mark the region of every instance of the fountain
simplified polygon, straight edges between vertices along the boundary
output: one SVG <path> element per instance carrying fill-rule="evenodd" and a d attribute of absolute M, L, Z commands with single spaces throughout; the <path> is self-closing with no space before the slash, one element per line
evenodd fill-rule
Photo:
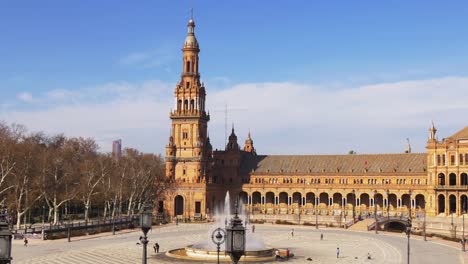
<path fill-rule="evenodd" d="M 170 250 L 165 254 L 169 257 L 177 258 L 181 259 L 198 261 L 203 260 L 209 260 L 216 261 L 217 257 L 217 252 L 216 245 L 211 240 L 211 235 L 213 231 L 219 227 L 224 228 L 232 217 L 231 212 L 231 202 L 229 192 L 226 192 L 224 207 L 221 211 L 220 207 L 215 209 L 215 223 L 211 226 L 207 235 L 206 240 L 195 243 L 193 245 L 189 245 L 184 248 Z M 274 249 L 265 246 L 261 239 L 254 233 L 246 232 L 246 250 L 245 254 L 241 259 L 241 261 L 251 262 L 270 261 L 274 259 Z M 225 244 L 221 244 L 220 261 L 227 262 L 231 261 L 229 255 L 225 254 Z M 246 216 L 243 209 L 243 205 L 241 203 L 241 213 L 239 216 L 245 224 L 246 222 Z"/>

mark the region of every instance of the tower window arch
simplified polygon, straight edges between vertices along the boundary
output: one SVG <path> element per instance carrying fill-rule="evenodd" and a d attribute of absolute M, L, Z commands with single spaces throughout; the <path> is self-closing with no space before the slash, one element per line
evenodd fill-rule
<path fill-rule="evenodd" d="M 191 65 L 190 61 L 187 61 L 186 64 L 186 72 L 190 72 L 190 63 Z"/>

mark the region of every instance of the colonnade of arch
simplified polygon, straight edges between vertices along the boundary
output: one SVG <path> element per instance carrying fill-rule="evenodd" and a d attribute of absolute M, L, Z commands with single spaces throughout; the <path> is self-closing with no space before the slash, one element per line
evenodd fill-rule
<path fill-rule="evenodd" d="M 440 215 L 445 215 L 454 214 L 459 215 L 467 213 L 468 209 L 468 196 L 466 193 L 462 194 L 458 194 L 454 192 L 447 192 L 445 193 L 441 193 L 437 194 L 436 212 Z"/>
<path fill-rule="evenodd" d="M 307 214 L 330 215 L 339 215 L 344 213 L 346 215 L 365 215 L 377 213 L 379 215 L 386 216 L 407 215 L 411 211 L 412 215 L 425 210 L 425 198 L 423 194 L 417 193 L 367 192 L 331 192 L 325 191 L 309 192 L 267 191 L 257 191 L 247 192 L 243 191 L 238 194 L 243 204 L 253 213 L 276 214 Z"/>
<path fill-rule="evenodd" d="M 453 172 L 452 172 L 447 175 L 443 173 L 439 173 L 437 179 L 437 185 L 444 186 L 468 186 L 468 174 L 464 172 L 463 173 L 459 173 L 459 175 Z"/>

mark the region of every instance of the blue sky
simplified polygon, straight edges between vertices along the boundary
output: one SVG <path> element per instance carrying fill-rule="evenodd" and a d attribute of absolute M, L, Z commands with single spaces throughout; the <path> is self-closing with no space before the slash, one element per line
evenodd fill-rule
<path fill-rule="evenodd" d="M 200 69 L 208 90 L 208 99 L 213 113 L 227 103 L 235 107 L 248 109 L 249 115 L 258 117 L 257 123 L 244 121 L 246 112 L 231 113 L 230 121 L 238 123 L 241 134 L 251 129 L 254 136 L 258 130 L 259 148 L 274 153 L 283 153 L 279 149 L 295 153 L 340 153 L 352 148 L 367 152 L 394 152 L 404 148 L 399 145 L 407 137 L 415 138 L 416 149 L 424 151 L 426 129 L 432 118 L 445 130 L 445 137 L 465 126 L 464 119 L 456 119 L 463 106 L 431 112 L 434 98 L 426 95 L 438 90 L 457 88 L 458 101 L 468 95 L 468 89 L 465 85 L 468 66 L 468 3 L 463 1 L 359 1 L 86 1 L 4 1 L 0 2 L 0 120 L 23 123 L 32 129 L 56 133 L 63 131 L 72 136 L 79 134 L 96 137 L 106 151 L 112 137 L 123 137 L 128 144 L 153 152 L 160 152 L 167 139 L 167 113 L 171 103 L 171 92 L 180 75 L 181 48 L 185 35 L 190 6 L 193 2 L 197 38 L 201 46 Z M 407 125 L 400 125 L 396 120 L 382 126 L 370 121 L 363 130 L 369 131 L 363 138 L 330 134 L 330 130 L 341 130 L 340 124 L 348 124 L 336 105 L 330 111 L 336 111 L 333 126 L 317 121 L 321 129 L 311 125 L 328 113 L 313 108 L 305 109 L 303 118 L 311 124 L 298 130 L 294 137 L 303 139 L 313 133 L 318 136 L 328 136 L 337 143 L 331 148 L 317 142 L 305 147 L 298 141 L 294 144 L 271 133 L 271 128 L 281 134 L 287 125 L 298 125 L 273 119 L 269 125 L 259 114 L 276 114 L 283 108 L 272 108 L 273 113 L 265 113 L 260 110 L 269 108 L 268 101 L 260 100 L 274 91 L 284 95 L 289 91 L 310 92 L 310 103 L 334 95 L 363 91 L 372 94 L 383 84 L 400 102 L 415 91 L 416 104 L 400 116 L 418 116 Z M 136 124 L 125 119 L 111 118 L 113 106 L 123 111 L 132 119 L 131 111 L 154 111 L 153 116 L 139 121 L 149 125 Z M 212 134 L 221 149 L 223 142 L 223 114 L 213 114 Z M 100 118 L 114 120 L 104 129 L 96 129 L 100 122 L 90 122 L 79 109 L 94 109 Z M 80 130 L 67 126 L 56 112 L 68 112 L 63 109 L 69 110 Z M 393 126 L 405 130 L 393 138 L 397 143 L 382 143 L 380 138 L 395 135 L 387 130 Z M 126 104 L 142 106 L 145 98 L 155 98 L 145 109 L 133 108 Z M 363 108 L 371 112 L 374 106 L 366 100 L 359 100 Z M 259 94 L 237 93 L 248 85 Z M 294 108 L 294 102 L 281 102 L 286 108 Z M 249 105 L 245 97 L 260 96 Z M 399 95 L 394 92 L 403 82 L 405 87 Z M 291 110 L 291 116 L 285 115 L 286 121 L 298 113 Z M 382 94 L 376 94 L 372 101 L 381 98 Z M 381 113 L 396 111 L 389 107 Z M 352 116 L 358 120 L 367 119 L 361 116 Z M 372 144 L 365 139 L 374 136 Z M 390 115 L 380 119 L 393 120 Z M 422 115 L 418 109 L 428 109 Z M 419 103 L 419 96 L 427 99 Z M 349 102 L 344 95 L 343 102 Z"/>

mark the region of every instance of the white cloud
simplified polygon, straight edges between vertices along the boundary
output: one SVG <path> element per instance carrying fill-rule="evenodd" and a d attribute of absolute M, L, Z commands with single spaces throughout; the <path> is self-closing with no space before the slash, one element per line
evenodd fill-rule
<path fill-rule="evenodd" d="M 327 87 L 293 83 L 261 83 L 239 84 L 222 90 L 207 86 L 207 105 L 211 113 L 209 128 L 214 148 L 224 148 L 224 107 L 227 102 L 229 109 L 229 126 L 234 121 L 241 146 L 250 128 L 256 147 L 260 154 L 314 154 L 345 153 L 352 148 L 359 153 L 403 152 L 407 136 L 411 139 L 415 151 L 424 151 L 430 121 L 434 120 L 443 138 L 466 126 L 466 114 L 468 110 L 468 78 L 454 77 L 436 79 L 407 81 L 393 83 L 385 83 L 345 89 L 331 89 Z M 24 124 L 32 130 L 41 130 L 51 133 L 64 133 L 69 136 L 87 136 L 96 138 L 104 151 L 110 151 L 112 139 L 122 138 L 125 146 L 136 147 L 147 152 L 163 152 L 169 133 L 169 111 L 172 106 L 174 85 L 156 81 L 149 81 L 139 84 L 113 83 L 71 91 L 49 92 L 45 97 L 54 102 L 45 109 L 31 111 L 19 110 L 4 112 L 0 119 Z"/>
<path fill-rule="evenodd" d="M 135 53 L 131 53 L 123 57 L 119 60 L 119 63 L 126 65 L 138 64 L 139 63 L 146 61 L 152 57 L 153 56 L 152 53 L 144 52 L 133 52 Z"/>
<path fill-rule="evenodd" d="M 18 94 L 17 97 L 19 99 L 22 101 L 27 102 L 29 103 L 33 101 L 33 95 L 31 93 L 27 92 L 22 92 Z"/>
<path fill-rule="evenodd" d="M 164 67 L 165 72 L 171 69 L 167 67 L 169 63 L 176 58 L 172 52 L 165 47 L 161 47 L 161 48 L 149 51 L 137 52 L 133 52 L 126 55 L 118 59 L 117 63 L 121 65 L 130 66 L 139 66 L 145 68 L 160 67 Z"/>

